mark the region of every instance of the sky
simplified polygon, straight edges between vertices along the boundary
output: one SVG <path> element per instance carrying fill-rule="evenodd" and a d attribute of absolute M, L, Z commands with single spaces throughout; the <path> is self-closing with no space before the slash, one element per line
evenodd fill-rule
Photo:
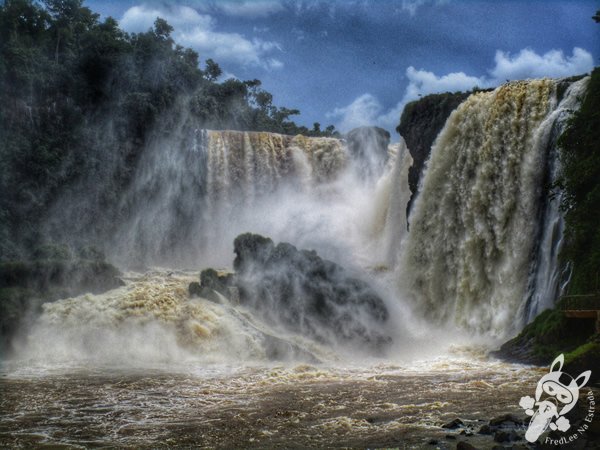
<path fill-rule="evenodd" d="M 394 135 L 403 106 L 408 102 L 430 93 L 464 90 L 478 87 L 495 87 L 507 80 L 546 77 L 556 78 L 589 72 L 600 60 L 600 25 L 590 19 L 600 7 L 600 2 L 591 0 L 535 1 L 499 0 L 340 0 L 336 1 L 304 0 L 189 0 L 173 1 L 141 0 L 88 0 L 84 4 L 105 17 L 111 15 L 128 32 L 147 31 L 159 15 L 174 27 L 173 37 L 177 43 L 198 51 L 202 62 L 212 57 L 224 71 L 222 78 L 261 79 L 264 89 L 272 93 L 275 105 L 299 109 L 302 113 L 293 120 L 310 128 L 315 121 L 323 126 L 331 124 L 344 133 L 357 126 L 376 125 L 387 129 Z"/>

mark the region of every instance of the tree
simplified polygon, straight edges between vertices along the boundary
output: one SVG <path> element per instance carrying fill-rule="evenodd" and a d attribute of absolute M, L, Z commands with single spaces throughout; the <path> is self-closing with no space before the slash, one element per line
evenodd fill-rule
<path fill-rule="evenodd" d="M 171 32 L 175 29 L 169 24 L 168 24 L 166 20 L 159 17 L 158 16 L 154 23 L 154 33 L 160 38 L 166 41 L 170 39 Z"/>
<path fill-rule="evenodd" d="M 96 216 L 98 211 L 105 211 L 106 221 L 118 214 L 119 195 L 131 182 L 140 156 L 149 140 L 159 134 L 167 136 L 178 128 L 176 124 L 189 112 L 199 127 L 325 136 L 333 133 L 329 127 L 323 132 L 319 126 L 312 130 L 294 123 L 289 117 L 299 114 L 299 110 L 273 106 L 273 95 L 261 88 L 260 79 L 244 81 L 233 79 L 217 82 L 223 71 L 215 61 L 207 59 L 205 70 L 200 70 L 198 54 L 193 50 L 176 44 L 172 37 L 173 27 L 162 18 L 157 18 L 152 29 L 145 32 L 129 34 L 120 29 L 116 20 L 109 17 L 101 22 L 98 15 L 83 5 L 83 0 L 0 0 L 0 258 L 30 253 L 42 238 L 40 223 L 63 193 L 74 189 L 86 179 L 94 179 L 99 190 L 92 204 L 86 204 L 82 216 Z M 101 230 L 103 225 L 95 222 L 91 228 Z"/>
<path fill-rule="evenodd" d="M 261 110 L 267 112 L 271 106 L 272 104 L 273 96 L 269 92 L 262 90 L 261 90 L 254 95 L 256 103 Z"/>
<path fill-rule="evenodd" d="M 207 59 L 206 62 L 205 75 L 207 80 L 214 82 L 222 75 L 222 71 L 220 67 L 215 61 L 211 59 Z"/>

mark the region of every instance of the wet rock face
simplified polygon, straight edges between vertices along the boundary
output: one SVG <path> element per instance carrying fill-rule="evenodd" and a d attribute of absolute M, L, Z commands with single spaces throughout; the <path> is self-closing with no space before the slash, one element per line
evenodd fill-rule
<path fill-rule="evenodd" d="M 313 251 L 299 250 L 289 243 L 274 244 L 272 240 L 255 234 L 242 234 L 235 239 L 234 244 L 236 274 L 234 284 L 238 287 L 241 302 L 254 308 L 267 320 L 290 331 L 308 336 L 321 342 L 345 344 L 354 343 L 374 349 L 382 349 L 392 340 L 383 330 L 389 314 L 383 301 L 367 283 L 351 276 L 339 265 L 321 258 Z"/>
<path fill-rule="evenodd" d="M 431 152 L 431 148 L 451 112 L 471 94 L 469 93 L 446 93 L 429 95 L 419 100 L 407 104 L 403 111 L 400 122 L 396 130 L 404 139 L 414 161 L 409 171 L 409 186 L 412 194 L 408 207 L 408 213 L 417 194 L 419 184 L 425 164 Z"/>

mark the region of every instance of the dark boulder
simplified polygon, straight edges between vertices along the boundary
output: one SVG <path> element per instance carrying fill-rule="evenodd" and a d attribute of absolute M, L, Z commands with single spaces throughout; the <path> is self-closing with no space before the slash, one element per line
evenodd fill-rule
<path fill-rule="evenodd" d="M 234 252 L 236 255 L 233 264 L 235 272 L 242 272 L 247 270 L 254 264 L 263 265 L 271 255 L 274 246 L 273 241 L 269 238 L 253 234 L 248 233 L 237 236 L 234 242 Z"/>
<path fill-rule="evenodd" d="M 510 435 L 508 432 L 504 431 L 498 431 L 494 433 L 494 437 L 493 438 L 495 442 L 506 442 L 510 441 Z"/>
<path fill-rule="evenodd" d="M 200 275 L 200 283 L 196 282 L 190 283 L 188 287 L 189 297 L 201 297 L 217 303 L 221 303 L 222 299 L 219 295 L 220 294 L 231 300 L 232 295 L 232 291 L 235 287 L 233 283 L 234 281 L 234 277 L 232 273 L 219 272 L 211 268 L 209 268 L 202 271 Z"/>
<path fill-rule="evenodd" d="M 214 290 L 224 295 L 228 295 L 228 288 L 232 286 L 233 280 L 233 274 L 229 273 L 220 273 L 213 269 L 209 268 L 210 269 L 203 270 L 200 275 L 200 283 L 201 287 Z"/>
<path fill-rule="evenodd" d="M 480 434 L 486 435 L 490 435 L 492 434 L 492 430 L 489 424 L 485 424 L 481 426 L 478 432 Z"/>
<path fill-rule="evenodd" d="M 430 155 L 432 146 L 436 138 L 444 126 L 449 115 L 471 94 L 459 92 L 428 95 L 416 101 L 408 103 L 403 110 L 399 126 L 395 129 L 404 139 L 414 162 L 408 171 L 409 185 L 412 194 L 407 209 L 408 214 L 418 191 L 419 184 L 425 164 Z"/>
<path fill-rule="evenodd" d="M 443 425 L 442 424 L 442 428 L 452 429 L 456 429 L 461 427 L 465 425 L 464 424 L 462 420 L 458 418 L 455 418 L 455 419 Z"/>
<path fill-rule="evenodd" d="M 383 326 L 388 318 L 388 311 L 383 301 L 367 283 L 351 276 L 339 265 L 321 258 L 313 251 L 299 250 L 289 243 L 281 243 L 275 246 L 272 240 L 259 235 L 246 233 L 237 237 L 234 242 L 236 276 L 234 283 L 238 288 L 241 302 L 257 310 L 265 319 L 290 331 L 311 337 L 322 342 L 346 344 L 352 342 L 380 350 L 392 340 L 385 332 Z"/>
<path fill-rule="evenodd" d="M 197 297 L 201 296 L 202 290 L 200 283 L 196 282 L 191 282 L 188 287 L 188 292 L 190 297 Z"/>
<path fill-rule="evenodd" d="M 504 414 L 494 418 L 489 421 L 489 425 L 490 427 L 513 426 L 511 427 L 523 425 L 523 420 L 520 418 L 512 414 Z"/>

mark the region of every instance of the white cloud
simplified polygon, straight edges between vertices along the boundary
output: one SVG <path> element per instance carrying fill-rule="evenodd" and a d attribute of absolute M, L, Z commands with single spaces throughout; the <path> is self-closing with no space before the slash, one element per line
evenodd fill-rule
<path fill-rule="evenodd" d="M 336 127 L 344 133 L 359 126 L 373 124 L 377 123 L 383 108 L 378 99 L 372 95 L 367 93 L 360 96 L 347 106 L 340 108 L 336 108 L 331 112 L 326 114 L 327 117 L 338 120 Z"/>
<path fill-rule="evenodd" d="M 411 66 L 405 71 L 409 82 L 402 99 L 396 106 L 385 111 L 378 99 L 370 94 L 364 94 L 358 97 L 347 106 L 340 108 L 335 108 L 332 112 L 328 113 L 327 117 L 338 120 L 336 127 L 345 133 L 356 126 L 375 125 L 391 130 L 395 128 L 405 104 L 420 97 L 420 96 L 438 92 L 449 92 L 469 90 L 476 86 L 484 86 L 486 81 L 481 78 L 471 77 L 461 72 L 448 74 L 440 77 L 431 72 L 416 69 Z"/>
<path fill-rule="evenodd" d="M 228 33 L 215 30 L 216 23 L 210 15 L 201 14 L 191 7 L 185 6 L 165 6 L 160 9 L 147 5 L 139 5 L 130 8 L 126 11 L 120 21 L 121 27 L 130 32 L 141 32 L 150 29 L 157 17 L 161 17 L 174 27 L 173 37 L 177 43 L 186 47 L 190 47 L 199 52 L 201 59 L 214 58 L 218 63 L 231 62 L 246 65 L 259 66 L 268 69 L 278 69 L 283 67 L 283 63 L 272 55 L 273 51 L 282 50 L 279 43 L 255 38 L 251 40 L 238 33 Z"/>
<path fill-rule="evenodd" d="M 447 74 L 442 76 L 438 76 L 431 72 L 423 70 L 417 70 L 411 66 L 406 71 L 406 75 L 409 81 L 409 83 L 405 91 L 404 100 L 409 101 L 418 98 L 419 96 L 438 92 L 449 92 L 469 90 L 476 86 L 484 86 L 488 84 L 483 77 L 479 78 L 467 75 L 463 72 L 456 72 Z"/>
<path fill-rule="evenodd" d="M 283 10 L 284 8 L 280 1 L 274 0 L 247 0 L 237 1 L 221 1 L 214 3 L 214 7 L 217 8 L 226 14 L 234 16 L 250 18 L 265 17 Z"/>
<path fill-rule="evenodd" d="M 439 76 L 432 72 L 424 70 L 418 70 L 411 66 L 405 71 L 408 82 L 402 99 L 393 107 L 385 111 L 378 99 L 370 94 L 364 94 L 358 97 L 346 107 L 336 108 L 326 116 L 338 120 L 336 127 L 342 131 L 348 131 L 352 128 L 365 125 L 376 125 L 391 130 L 397 125 L 401 112 L 407 103 L 427 94 L 470 90 L 476 86 L 485 88 L 498 86 L 508 80 L 549 77 L 558 78 L 590 72 L 594 67 L 592 54 L 583 49 L 575 47 L 570 57 L 559 50 L 552 50 L 540 56 L 531 49 L 523 49 L 513 57 L 507 52 L 497 51 L 495 57 L 495 66 L 487 71 L 490 76 L 470 76 L 461 71 Z"/>
<path fill-rule="evenodd" d="M 565 56 L 562 50 L 552 50 L 540 56 L 531 49 L 522 49 L 517 55 L 512 58 L 509 53 L 498 50 L 495 56 L 495 67 L 489 71 L 493 79 L 500 83 L 506 80 L 549 77 L 559 78 L 591 71 L 594 65 L 592 54 L 583 49 L 575 47 L 571 56 Z"/>
<path fill-rule="evenodd" d="M 172 6 L 162 10 L 157 9 L 147 5 L 138 5 L 130 8 L 126 11 L 120 21 L 120 26 L 125 30 L 131 32 L 143 32 L 152 27 L 155 20 L 159 16 L 163 18 L 176 29 L 179 28 L 192 26 L 206 28 L 213 28 L 213 19 L 207 15 L 202 15 L 192 8 L 185 6 Z"/>

